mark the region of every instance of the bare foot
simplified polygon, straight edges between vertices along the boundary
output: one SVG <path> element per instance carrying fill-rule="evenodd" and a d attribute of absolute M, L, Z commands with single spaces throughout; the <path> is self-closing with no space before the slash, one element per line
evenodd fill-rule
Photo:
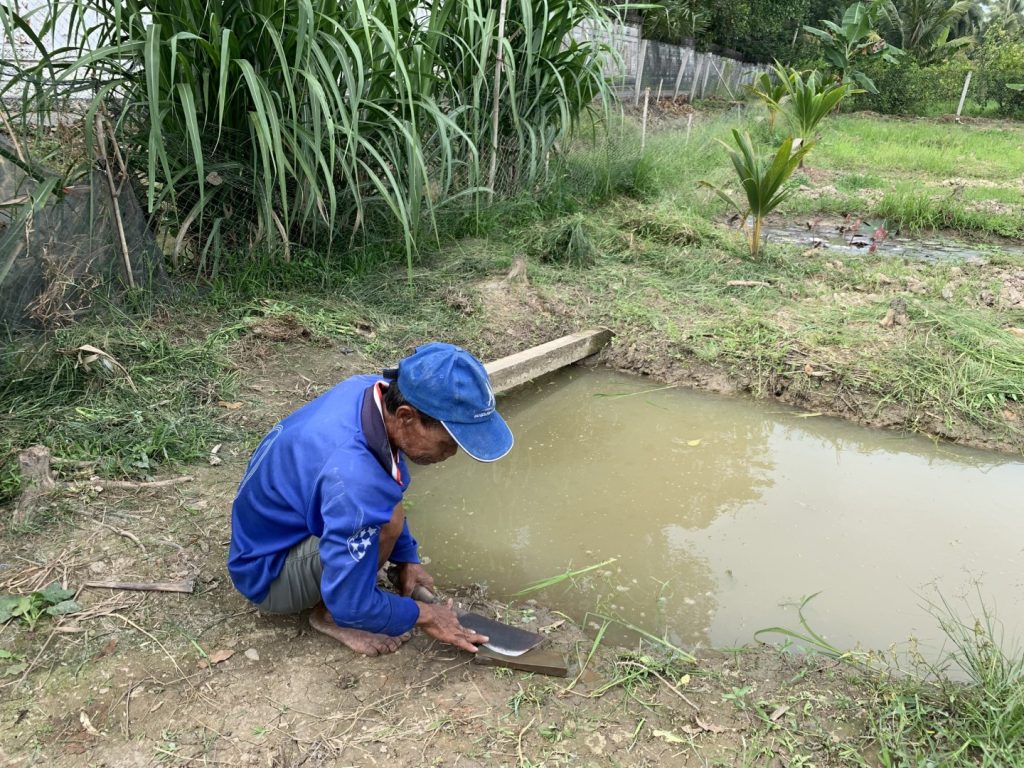
<path fill-rule="evenodd" d="M 340 627 L 336 625 L 322 601 L 313 608 L 309 618 L 309 622 L 312 628 L 329 636 L 345 645 L 355 652 L 368 656 L 376 656 L 395 652 L 406 641 L 411 637 L 410 632 L 398 637 L 372 633 L 357 629 Z"/>

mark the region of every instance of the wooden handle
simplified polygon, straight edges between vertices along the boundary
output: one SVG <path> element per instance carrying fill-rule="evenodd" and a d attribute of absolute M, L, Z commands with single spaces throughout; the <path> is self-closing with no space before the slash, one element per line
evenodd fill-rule
<path fill-rule="evenodd" d="M 437 598 L 435 594 L 425 587 L 421 585 L 417 585 L 412 592 L 412 598 L 418 601 L 426 603 L 432 603 L 436 602 Z"/>
<path fill-rule="evenodd" d="M 433 603 L 437 602 L 437 597 L 432 591 L 421 585 L 416 585 L 413 590 L 411 596 L 415 600 L 426 603 Z M 400 587 L 398 573 L 396 568 L 392 566 L 387 569 L 386 574 L 388 579 L 396 589 Z"/>

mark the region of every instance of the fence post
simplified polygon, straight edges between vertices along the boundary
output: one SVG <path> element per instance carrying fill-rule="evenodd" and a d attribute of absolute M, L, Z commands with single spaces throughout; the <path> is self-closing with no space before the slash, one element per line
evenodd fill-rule
<path fill-rule="evenodd" d="M 635 84 L 634 107 L 639 103 L 640 93 L 641 93 L 642 81 L 645 64 L 648 41 L 644 38 L 640 42 L 638 57 L 638 65 Z"/>
<path fill-rule="evenodd" d="M 702 66 L 704 66 L 705 54 L 695 54 L 694 71 L 691 84 L 690 95 L 689 101 L 692 105 L 695 99 Z"/>
<path fill-rule="evenodd" d="M 972 76 L 972 71 L 969 70 L 966 76 L 962 92 L 956 113 L 956 117 L 960 117 L 962 110 L 964 106 L 966 97 Z"/>
<path fill-rule="evenodd" d="M 678 98 L 681 82 L 686 68 L 692 55 L 692 51 L 685 50 L 681 58 L 681 62 L 674 86 L 673 100 Z"/>
<path fill-rule="evenodd" d="M 649 87 L 644 90 L 644 101 L 642 119 L 641 148 L 641 155 L 645 149 L 648 115 L 648 109 L 650 93 L 650 89 Z"/>
<path fill-rule="evenodd" d="M 714 61 L 715 55 L 710 53 L 706 55 L 707 63 L 705 67 L 704 75 L 700 90 L 700 96 L 702 100 L 705 96 L 707 83 L 710 73 L 711 65 L 714 65 Z"/>

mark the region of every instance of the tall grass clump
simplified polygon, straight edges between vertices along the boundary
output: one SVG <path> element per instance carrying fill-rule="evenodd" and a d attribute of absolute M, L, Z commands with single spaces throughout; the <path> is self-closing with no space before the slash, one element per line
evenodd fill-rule
<path fill-rule="evenodd" d="M 323 0 L 276 3 L 263 0 L 51 0 L 33 12 L 19 13 L 15 5 L 0 8 L 6 38 L 24 37 L 35 44 L 38 63 L 12 62 L 17 74 L 0 92 L 24 130 L 76 98 L 87 104 L 86 131 L 93 132 L 97 113 L 111 120 L 129 171 L 156 224 L 173 234 L 173 260 L 202 270 L 226 245 L 279 244 L 287 255 L 289 245 L 346 249 L 355 238 L 376 227 L 402 235 L 410 261 L 419 238 L 432 229 L 437 208 L 456 197 L 523 187 L 535 181 L 551 151 L 595 100 L 609 93 L 600 65 L 611 49 L 599 42 L 575 39 L 570 33 L 582 24 L 603 28 L 610 16 L 595 0 L 509 0 L 504 19 L 497 0 L 363 0 L 351 3 Z M 46 36 L 59 27 L 68 27 L 71 46 L 48 51 Z"/>
<path fill-rule="evenodd" d="M 925 679 L 911 677 L 887 681 L 879 685 L 879 696 L 873 712 L 872 734 L 877 746 L 878 763 L 886 766 L 925 765 L 992 768 L 1024 765 L 1024 655 L 1018 650 L 1005 649 L 999 626 L 987 610 L 968 623 L 959 618 L 945 604 L 936 616 L 951 645 L 951 651 L 941 663 L 929 667 Z M 956 666 L 967 680 L 962 682 L 950 680 L 946 673 L 948 666 Z"/>
<path fill-rule="evenodd" d="M 872 699 L 864 704 L 868 733 L 864 745 L 851 746 L 851 765 L 868 765 L 895 768 L 907 766 L 941 766 L 945 768 L 1002 768 L 1024 765 L 1024 654 L 1019 647 L 1007 647 L 1001 625 L 982 600 L 979 611 L 963 618 L 940 594 L 939 602 L 928 604 L 948 643 L 937 660 L 929 661 L 918 652 L 910 653 L 911 669 L 895 669 L 881 654 L 860 650 L 846 651 L 833 646 L 810 626 L 803 611 L 814 595 L 803 600 L 798 609 L 800 630 L 772 627 L 754 634 L 780 634 L 788 644 L 794 642 L 805 651 L 837 660 L 855 672 L 873 691 Z"/>

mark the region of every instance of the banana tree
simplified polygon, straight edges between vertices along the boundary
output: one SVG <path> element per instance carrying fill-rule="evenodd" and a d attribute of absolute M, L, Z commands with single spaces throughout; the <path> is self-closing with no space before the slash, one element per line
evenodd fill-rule
<path fill-rule="evenodd" d="M 845 84 L 856 84 L 870 93 L 878 92 L 872 80 L 858 68 L 860 62 L 879 57 L 894 64 L 902 51 L 887 44 L 876 31 L 876 26 L 886 0 L 874 0 L 870 3 L 856 2 L 847 8 L 839 25 L 827 20 L 822 20 L 825 29 L 804 25 L 803 30 L 821 40 L 825 59 L 836 70 L 840 80 Z"/>
<path fill-rule="evenodd" d="M 756 259 L 760 253 L 762 229 L 764 218 L 792 195 L 796 186 L 786 184 L 814 142 L 803 142 L 795 149 L 793 137 L 786 138 L 774 153 L 762 153 L 755 149 L 749 134 L 733 129 L 732 133 L 739 151 L 722 142 L 732 162 L 745 197 L 745 206 L 721 188 L 704 181 L 702 185 L 710 188 L 724 201 L 739 212 L 744 222 L 751 216 L 753 220 L 749 240 L 751 258 Z"/>

